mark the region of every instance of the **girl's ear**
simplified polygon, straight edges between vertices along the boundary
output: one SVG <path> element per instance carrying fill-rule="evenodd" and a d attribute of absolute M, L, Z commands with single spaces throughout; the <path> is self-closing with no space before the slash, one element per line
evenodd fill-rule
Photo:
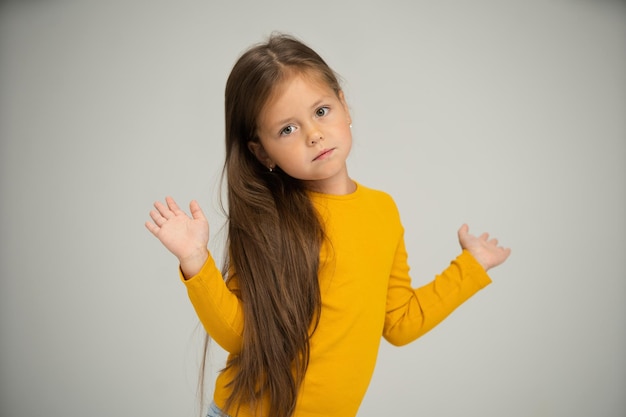
<path fill-rule="evenodd" d="M 260 163 L 268 167 L 269 168 L 274 166 L 271 160 L 264 149 L 261 143 L 256 141 L 248 141 L 248 148 L 253 155 L 258 159 Z"/>

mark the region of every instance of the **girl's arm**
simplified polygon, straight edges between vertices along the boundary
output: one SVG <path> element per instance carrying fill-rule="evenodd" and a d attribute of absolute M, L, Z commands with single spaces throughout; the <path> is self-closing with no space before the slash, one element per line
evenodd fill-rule
<path fill-rule="evenodd" d="M 236 277 L 231 277 L 227 286 L 220 271 L 216 266 L 214 260 L 209 254 L 207 260 L 197 275 L 186 279 L 181 273 L 181 278 L 186 286 L 189 298 L 199 319 L 206 331 L 222 348 L 230 353 L 236 354 L 241 351 L 243 339 L 243 312 L 241 300 L 235 295 L 237 282 Z"/>
<path fill-rule="evenodd" d="M 404 242 L 402 238 L 398 248 L 389 282 L 387 301 L 387 310 L 384 331 L 384 337 L 393 345 L 403 345 L 411 342 L 435 327 L 465 301 L 491 282 L 485 270 L 503 263 L 510 253 L 509 249 L 498 247 L 496 240 L 488 240 L 488 235 L 484 234 L 479 237 L 474 237 L 468 233 L 468 229 L 465 224 L 459 231 L 459 238 L 463 251 L 448 267 L 431 282 L 419 288 L 412 288 Z"/>
<path fill-rule="evenodd" d="M 166 197 L 166 204 L 159 202 L 154 203 L 155 209 L 149 212 L 153 222 L 146 222 L 147 229 L 162 242 L 165 247 L 177 257 L 180 263 L 181 277 L 187 288 L 190 299 L 205 329 L 223 348 L 232 353 L 238 352 L 241 348 L 243 325 L 243 316 L 239 299 L 230 291 L 207 249 L 209 234 L 209 224 L 198 203 L 193 200 L 190 205 L 191 217 L 181 210 L 171 197 Z"/>

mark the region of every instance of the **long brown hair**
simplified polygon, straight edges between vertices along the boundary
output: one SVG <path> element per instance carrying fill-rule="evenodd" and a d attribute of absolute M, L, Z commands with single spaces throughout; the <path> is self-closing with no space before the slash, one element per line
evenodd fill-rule
<path fill-rule="evenodd" d="M 258 413 L 275 417 L 293 416 L 301 383 L 308 366 L 310 346 L 309 339 L 319 320 L 321 301 L 318 277 L 319 257 L 324 231 L 303 182 L 291 177 L 278 168 L 271 173 L 249 149 L 248 142 L 259 142 L 257 121 L 265 105 L 278 86 L 295 72 L 313 76 L 325 82 L 339 95 L 340 88 L 337 76 L 319 55 L 297 39 L 283 34 L 273 34 L 267 42 L 253 46 L 240 57 L 231 71 L 225 88 L 226 155 L 224 169 L 227 185 L 228 255 L 224 271 L 233 271 L 237 281 L 238 294 L 242 301 L 244 320 L 243 347 L 240 353 L 232 355 L 225 369 L 234 369 L 234 379 L 228 384 L 231 393 L 224 407 L 226 412 L 236 414 L 241 405 L 246 404 Z M 267 410 L 260 410 L 261 401 L 266 397 L 269 403 Z"/>

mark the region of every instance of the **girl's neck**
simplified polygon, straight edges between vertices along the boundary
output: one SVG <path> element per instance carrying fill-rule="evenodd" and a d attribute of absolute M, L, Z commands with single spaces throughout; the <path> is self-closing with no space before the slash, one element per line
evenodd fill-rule
<path fill-rule="evenodd" d="M 350 194 L 356 191 L 357 187 L 356 183 L 348 177 L 340 180 L 331 181 L 331 180 L 322 182 L 316 181 L 308 182 L 307 185 L 311 191 L 323 194 L 336 195 L 345 195 Z"/>

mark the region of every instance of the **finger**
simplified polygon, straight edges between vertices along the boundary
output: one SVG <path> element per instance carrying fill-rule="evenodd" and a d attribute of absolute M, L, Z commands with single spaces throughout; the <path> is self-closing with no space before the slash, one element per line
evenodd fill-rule
<path fill-rule="evenodd" d="M 196 200 L 192 200 L 190 203 L 190 211 L 193 219 L 200 220 L 206 220 L 206 218 L 199 204 Z"/>
<path fill-rule="evenodd" d="M 175 201 L 172 197 L 169 196 L 165 198 L 168 207 L 173 213 L 177 215 L 183 213 Z"/>
<path fill-rule="evenodd" d="M 490 240 L 487 243 L 490 245 L 496 246 L 497 248 L 498 244 L 498 239 L 494 238 Z"/>
<path fill-rule="evenodd" d="M 154 210 L 151 210 L 150 212 L 150 216 L 154 222 L 158 227 L 162 226 L 166 221 L 166 219 L 158 212 Z"/>
<path fill-rule="evenodd" d="M 486 233 L 481 234 L 479 238 L 479 239 L 484 241 L 486 242 L 488 240 L 489 236 L 489 234 L 485 232 Z"/>
<path fill-rule="evenodd" d="M 166 207 L 162 202 L 158 201 L 154 203 L 154 206 L 160 215 L 166 219 L 170 218 L 174 215 L 171 210 L 167 207 Z"/>
<path fill-rule="evenodd" d="M 469 232 L 469 227 L 467 224 L 463 224 L 459 229 L 458 231 L 458 235 L 460 239 L 466 236 Z"/>
<path fill-rule="evenodd" d="M 501 261 L 504 262 L 509 257 L 511 253 L 511 249 L 509 248 L 501 248 L 503 260 Z"/>
<path fill-rule="evenodd" d="M 160 229 L 157 225 L 148 221 L 145 222 L 145 226 L 155 237 Z"/>

